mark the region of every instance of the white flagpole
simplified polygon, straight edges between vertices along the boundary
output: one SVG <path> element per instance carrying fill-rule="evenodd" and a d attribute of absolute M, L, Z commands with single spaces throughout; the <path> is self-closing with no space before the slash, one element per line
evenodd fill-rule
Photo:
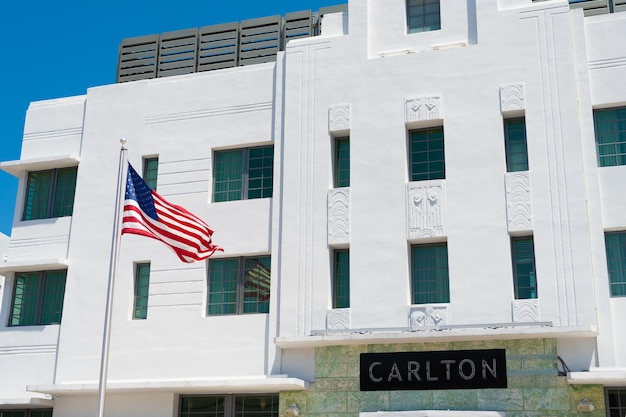
<path fill-rule="evenodd" d="M 98 393 L 98 417 L 104 417 L 106 384 L 108 369 L 109 350 L 114 286 L 116 269 L 118 257 L 118 247 L 120 223 L 120 217 L 122 197 L 124 190 L 123 182 L 124 164 L 126 160 L 126 139 L 122 138 L 120 141 L 121 145 L 118 171 L 117 190 L 115 209 L 113 233 L 111 245 L 111 252 L 106 303 L 106 310 L 104 322 L 100 374 Z"/>

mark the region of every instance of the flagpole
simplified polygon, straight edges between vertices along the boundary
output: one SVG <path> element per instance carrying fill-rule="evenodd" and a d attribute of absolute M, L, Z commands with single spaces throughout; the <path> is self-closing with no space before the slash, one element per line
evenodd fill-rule
<path fill-rule="evenodd" d="M 98 417 L 104 417 L 106 384 L 108 371 L 109 350 L 111 327 L 112 312 L 114 285 L 118 256 L 118 249 L 120 217 L 123 188 L 123 183 L 124 163 L 126 159 L 126 139 L 122 138 L 120 141 L 121 145 L 118 170 L 117 189 L 115 206 L 114 223 L 111 245 L 108 285 L 106 301 L 106 309 L 104 321 L 100 374 L 98 393 Z"/>

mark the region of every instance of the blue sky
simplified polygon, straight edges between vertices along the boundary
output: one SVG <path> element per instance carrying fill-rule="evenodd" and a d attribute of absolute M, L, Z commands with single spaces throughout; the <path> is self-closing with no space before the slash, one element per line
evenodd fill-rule
<path fill-rule="evenodd" d="M 85 94 L 89 87 L 115 83 L 118 44 L 125 38 L 268 16 L 309 9 L 315 11 L 322 7 L 347 3 L 347 0 L 181 0 L 176 2 L 156 0 L 109 0 L 105 1 L 63 0 L 57 2 L 40 0 L 22 1 L 0 0 L 0 38 L 3 44 L 0 71 L 2 85 L 0 96 L 0 162 L 19 159 L 26 111 L 30 102 Z M 17 191 L 17 179 L 0 170 L 0 232 L 10 236 Z"/>

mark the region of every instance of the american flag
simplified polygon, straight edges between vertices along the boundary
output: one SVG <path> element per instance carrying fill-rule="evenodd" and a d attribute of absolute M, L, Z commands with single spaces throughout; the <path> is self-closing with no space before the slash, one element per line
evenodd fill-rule
<path fill-rule="evenodd" d="M 129 163 L 128 169 L 121 234 L 136 234 L 156 239 L 164 243 L 174 251 L 181 261 L 188 263 L 203 260 L 209 257 L 216 251 L 223 251 L 223 249 L 213 244 L 211 238 L 213 231 L 205 222 L 182 207 L 170 203 L 147 185 Z"/>

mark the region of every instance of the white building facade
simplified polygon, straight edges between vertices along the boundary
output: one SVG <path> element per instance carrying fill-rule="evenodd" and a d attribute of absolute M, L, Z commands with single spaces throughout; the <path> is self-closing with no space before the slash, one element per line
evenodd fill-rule
<path fill-rule="evenodd" d="M 348 6 L 317 13 L 312 20 L 316 35 L 289 39 L 264 62 L 247 61 L 246 48 L 239 47 L 237 63 L 203 69 L 202 43 L 230 30 L 227 25 L 194 31 L 193 71 L 166 74 L 184 59 L 158 59 L 148 76 L 128 67 L 121 52 L 118 83 L 89 89 L 84 96 L 32 103 L 27 113 L 20 161 L 1 162 L 0 167 L 20 179 L 13 228 L 0 273 L 6 277 L 0 291 L 0 417 L 19 417 L 96 415 L 121 136 L 128 139 L 128 160 L 161 195 L 206 220 L 215 229 L 214 242 L 225 249 L 205 262 L 183 264 L 163 243 L 126 234 L 120 240 L 112 314 L 105 411 L 107 416 L 382 416 L 625 416 L 626 410 L 626 248 L 626 55 L 626 6 L 619 1 L 511 0 L 350 0 Z M 129 42 L 128 52 L 184 38 L 178 34 L 164 34 L 159 38 Z M 235 43 L 262 32 L 240 24 Z"/>

